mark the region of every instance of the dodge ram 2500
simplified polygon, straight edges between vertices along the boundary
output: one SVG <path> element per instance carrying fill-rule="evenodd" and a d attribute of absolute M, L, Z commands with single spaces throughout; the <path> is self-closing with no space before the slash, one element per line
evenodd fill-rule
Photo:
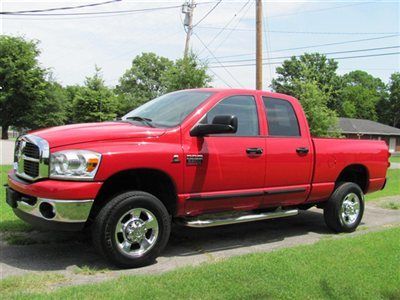
<path fill-rule="evenodd" d="M 207 88 L 173 92 L 152 100 L 128 113 L 119 121 L 62 126 L 30 132 L 16 140 L 14 169 L 8 175 L 7 201 L 18 217 L 36 226 L 59 230 L 79 230 L 91 228 L 94 246 L 107 258 L 117 265 L 124 267 L 137 267 L 153 262 L 164 248 L 169 238 L 172 222 L 191 227 L 205 227 L 276 218 L 296 215 L 299 210 L 315 206 L 322 209 L 327 226 L 336 232 L 352 232 L 359 224 L 364 212 L 364 194 L 384 189 L 389 155 L 388 146 L 382 141 L 316 138 L 311 137 L 305 115 L 299 102 L 294 98 L 286 95 L 261 91 Z"/>

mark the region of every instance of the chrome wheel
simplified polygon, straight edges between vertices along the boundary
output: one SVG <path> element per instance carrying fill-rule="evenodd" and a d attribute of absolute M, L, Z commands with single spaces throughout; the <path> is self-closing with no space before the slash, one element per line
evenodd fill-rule
<path fill-rule="evenodd" d="M 360 199 L 358 195 L 354 193 L 347 194 L 343 201 L 341 206 L 340 213 L 341 222 L 346 225 L 350 226 L 354 224 L 357 220 L 360 213 Z"/>
<path fill-rule="evenodd" d="M 119 220 L 116 226 L 115 233 L 115 240 L 120 251 L 127 255 L 135 257 L 141 256 L 150 250 L 156 243 L 159 231 L 158 221 L 152 212 L 144 208 L 135 208 L 124 214 Z"/>

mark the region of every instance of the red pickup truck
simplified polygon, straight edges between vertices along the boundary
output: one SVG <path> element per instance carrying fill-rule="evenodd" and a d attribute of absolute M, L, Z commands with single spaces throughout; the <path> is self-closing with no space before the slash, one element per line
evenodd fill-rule
<path fill-rule="evenodd" d="M 206 227 L 297 215 L 299 209 L 307 209 L 314 206 L 323 209 L 327 226 L 337 232 L 352 232 L 360 224 L 364 208 L 364 194 L 384 189 L 390 153 L 384 141 L 312 138 L 303 110 L 296 99 L 286 95 L 261 91 L 207 88 L 179 91 L 161 96 L 128 113 L 120 121 L 62 126 L 36 131 L 20 137 L 16 142 L 14 168 L 8 175 L 7 202 L 20 218 L 36 226 L 59 230 L 79 230 L 90 226 L 95 247 L 107 258 L 118 266 L 135 267 L 151 263 L 161 253 L 169 238 L 172 221 L 191 227 Z"/>

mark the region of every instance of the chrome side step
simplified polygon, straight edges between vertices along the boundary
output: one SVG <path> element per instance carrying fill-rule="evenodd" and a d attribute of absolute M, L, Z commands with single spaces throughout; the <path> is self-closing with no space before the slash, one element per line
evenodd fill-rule
<path fill-rule="evenodd" d="M 255 214 L 238 213 L 235 215 L 219 214 L 203 216 L 193 218 L 189 218 L 181 219 L 177 221 L 180 225 L 188 226 L 189 227 L 200 228 L 218 226 L 256 221 L 279 218 L 297 215 L 298 211 L 297 209 L 287 210 L 283 210 L 279 209 L 275 211 Z"/>

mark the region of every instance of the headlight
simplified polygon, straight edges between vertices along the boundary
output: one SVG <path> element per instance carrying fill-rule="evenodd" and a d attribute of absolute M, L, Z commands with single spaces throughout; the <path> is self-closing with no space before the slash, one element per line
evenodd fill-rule
<path fill-rule="evenodd" d="M 82 150 L 68 150 L 56 152 L 51 154 L 50 159 L 50 178 L 70 180 L 92 180 L 95 176 L 99 166 L 101 158 L 101 154 L 92 151 Z"/>

